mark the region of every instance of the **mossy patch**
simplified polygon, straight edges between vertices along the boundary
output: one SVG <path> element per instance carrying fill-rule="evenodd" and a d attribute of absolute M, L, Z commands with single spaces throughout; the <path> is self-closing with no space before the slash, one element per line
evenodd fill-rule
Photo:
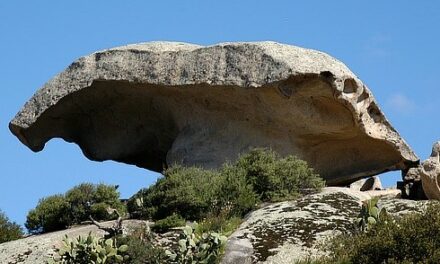
<path fill-rule="evenodd" d="M 273 204 L 252 213 L 247 222 L 248 226 L 242 227 L 247 230 L 243 236 L 251 240 L 254 250 L 254 262 L 263 261 L 269 257 L 276 254 L 280 247 L 288 243 L 298 245 L 309 248 L 314 246 L 317 240 L 331 233 L 340 232 L 346 232 L 355 228 L 353 221 L 358 214 L 360 206 L 357 198 L 351 196 L 341 192 L 324 193 L 306 196 L 295 201 Z"/>

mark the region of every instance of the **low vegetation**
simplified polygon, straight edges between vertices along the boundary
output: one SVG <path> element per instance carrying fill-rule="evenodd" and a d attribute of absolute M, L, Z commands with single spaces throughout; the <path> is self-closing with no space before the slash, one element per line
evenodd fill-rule
<path fill-rule="evenodd" d="M 128 246 L 127 252 L 131 264 L 159 264 L 168 263 L 169 258 L 164 249 L 161 247 L 156 246 L 153 242 L 153 237 L 152 233 L 147 230 L 147 228 L 138 228 L 134 230 L 127 236 L 118 237 L 118 242 Z"/>
<path fill-rule="evenodd" d="M 283 158 L 271 150 L 263 149 L 256 149 L 243 155 L 234 163 L 227 163 L 217 170 L 204 169 L 197 167 L 191 167 L 173 166 L 165 170 L 162 177 L 154 185 L 140 191 L 129 200 L 127 207 L 132 218 L 154 220 L 152 231 L 160 233 L 168 231 L 173 228 L 184 228 L 181 233 L 178 247 L 166 250 L 155 246 L 150 235 L 143 232 L 117 239 L 128 246 L 127 254 L 130 258 L 131 263 L 218 263 L 226 240 L 226 235 L 230 235 L 240 224 L 242 217 L 263 202 L 272 202 L 297 198 L 304 193 L 319 191 L 324 185 L 324 181 L 303 161 L 291 156 Z M 192 226 L 185 226 L 187 220 L 197 222 Z"/>
<path fill-rule="evenodd" d="M 256 149 L 243 155 L 234 163 L 227 163 L 217 170 L 212 170 L 193 167 L 172 166 L 164 171 L 163 176 L 154 185 L 140 191 L 129 200 L 127 208 L 132 218 L 154 220 L 151 230 L 157 233 L 166 232 L 173 229 L 180 234 L 177 247 L 161 248 L 155 241 L 159 235 L 145 231 L 135 232 L 127 236 L 115 235 L 109 239 L 102 239 L 91 236 L 74 239 L 65 238 L 63 248 L 59 249 L 57 256 L 50 261 L 54 263 L 107 263 L 218 263 L 223 252 L 226 239 L 240 224 L 243 216 L 262 203 L 293 199 L 305 193 L 318 192 L 324 185 L 324 181 L 303 161 L 292 156 L 282 157 L 273 151 L 265 149 Z M 119 201 L 119 194 L 113 186 L 85 184 L 80 184 L 62 195 L 56 195 L 41 199 L 36 208 L 29 212 L 26 226 L 31 233 L 38 233 L 56 230 L 87 220 L 89 215 L 98 220 L 107 220 L 113 218 L 106 212 L 109 207 L 124 211 L 123 205 Z M 194 221 L 191 226 L 186 225 L 187 221 Z"/>
<path fill-rule="evenodd" d="M 185 226 L 186 222 L 182 217 L 176 214 L 172 214 L 172 215 L 160 220 L 156 221 L 154 224 L 151 228 L 154 232 L 161 233 L 168 231 L 173 228 Z"/>
<path fill-rule="evenodd" d="M 195 232 L 198 227 L 186 226 L 180 236 L 178 249 L 174 251 L 167 250 L 166 253 L 169 258 L 169 263 L 187 264 L 194 263 L 205 263 L 214 264 L 219 262 L 222 253 L 222 249 L 225 245 L 227 237 L 214 232 L 199 234 Z"/>
<path fill-rule="evenodd" d="M 14 222 L 11 222 L 7 216 L 6 217 L 5 213 L 0 210 L 0 243 L 2 243 L 18 239 L 22 237 L 23 236 L 23 232 L 20 226 Z"/>
<path fill-rule="evenodd" d="M 361 211 L 357 220 L 358 228 L 362 231 L 364 232 L 370 229 L 380 221 L 382 221 L 382 219 L 386 213 L 385 209 L 378 206 L 379 197 L 372 198 L 374 199 L 364 201 L 362 204 Z"/>
<path fill-rule="evenodd" d="M 219 263 L 223 248 L 226 242 L 226 237 L 215 232 L 201 233 L 196 233 L 197 225 L 191 226 L 188 225 L 181 229 L 177 246 L 166 250 L 157 246 L 153 242 L 152 234 L 144 229 L 138 229 L 125 236 L 120 235 L 106 238 L 100 238 L 95 236 L 90 233 L 87 237 L 80 236 L 77 238 L 72 239 L 67 236 L 62 240 L 62 246 L 56 249 L 56 254 L 48 260 L 48 264 L 63 264 L 106 263 L 155 264 L 171 263 L 176 264 L 204 263 L 211 264 Z"/>
<path fill-rule="evenodd" d="M 354 234 L 344 234 L 331 239 L 324 248 L 328 251 L 329 255 L 320 259 L 304 261 L 299 263 L 322 264 L 338 263 L 351 264 L 378 263 L 399 263 L 403 264 L 418 263 L 440 263 L 440 205 L 437 203 L 431 205 L 422 213 L 413 213 L 399 218 L 384 214 L 380 214 L 380 220 L 368 227 L 365 231 Z"/>
<path fill-rule="evenodd" d="M 272 151 L 264 149 L 257 149 L 241 156 L 235 163 L 227 163 L 217 170 L 210 170 L 194 167 L 174 166 L 164 171 L 164 176 L 152 186 L 139 192 L 129 200 L 128 209 L 132 217 L 155 220 L 152 230 L 156 232 L 166 232 L 173 228 L 181 227 L 180 237 L 176 248 L 162 248 L 153 243 L 153 235 L 145 230 L 136 231 L 127 236 L 120 236 L 104 239 L 91 236 L 70 240 L 67 236 L 52 263 L 137 263 L 141 264 L 172 263 L 218 263 L 226 240 L 225 236 L 233 232 L 241 222 L 242 217 L 261 203 L 293 199 L 305 193 L 315 192 L 324 186 L 324 181 L 304 162 L 292 156 L 282 157 Z M 377 199 L 364 202 L 357 222 L 359 230 L 353 234 L 342 234 L 327 241 L 323 248 L 327 255 L 318 259 L 310 259 L 299 263 L 327 264 L 331 263 L 350 264 L 373 263 L 440 263 L 440 203 L 431 204 L 423 213 L 415 213 L 400 217 L 392 216 L 378 206 Z M 124 210 L 119 200 L 119 195 L 114 186 L 83 184 L 70 189 L 65 195 L 56 195 L 41 199 L 37 207 L 29 212 L 26 227 L 33 233 L 50 231 L 64 228 L 69 225 L 86 220 L 89 214 L 100 220 L 112 219 L 107 212 L 108 207 Z M 20 228 L 0 213 L 0 242 L 18 238 L 22 235 Z M 199 222 L 191 226 L 186 226 L 186 220 Z M 9 230 L 11 235 L 5 237 L 3 230 Z"/>
<path fill-rule="evenodd" d="M 57 249 L 57 254 L 47 262 L 50 264 L 61 264 L 100 263 L 104 264 L 113 263 L 129 263 L 130 256 L 125 253 L 129 250 L 127 245 L 116 245 L 116 239 L 112 238 L 106 239 L 96 237 L 89 233 L 87 237 L 80 236 L 74 239 L 70 239 L 67 235 L 62 241 L 62 246 Z"/>
<path fill-rule="evenodd" d="M 308 167 L 307 163 L 292 156 L 282 157 L 273 151 L 265 149 L 256 149 L 243 155 L 234 163 L 227 163 L 218 170 L 211 170 L 193 167 L 174 166 L 164 171 L 164 177 L 160 178 L 155 185 L 141 191 L 129 200 L 128 209 L 131 215 L 136 218 L 159 220 L 174 214 L 178 215 L 185 219 L 200 221 L 207 217 L 227 213 L 226 219 L 233 217 L 242 217 L 262 202 L 271 202 L 296 198 L 304 192 L 315 192 L 324 186 L 324 181 L 312 169 Z"/>
<path fill-rule="evenodd" d="M 125 212 L 125 206 L 119 201 L 119 193 L 115 187 L 109 185 L 84 183 L 72 188 L 63 195 L 55 195 L 40 199 L 36 207 L 28 213 L 25 225 L 29 232 L 33 234 L 43 233 L 53 231 L 64 229 L 71 225 L 78 224 L 89 219 L 89 215 L 98 220 L 108 220 L 116 218 L 117 216 L 109 212 L 109 208 L 115 209 L 119 212 Z"/>

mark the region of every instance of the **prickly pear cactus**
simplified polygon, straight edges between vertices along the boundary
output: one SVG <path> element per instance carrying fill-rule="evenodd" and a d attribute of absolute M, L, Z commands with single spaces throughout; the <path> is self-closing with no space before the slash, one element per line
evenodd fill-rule
<path fill-rule="evenodd" d="M 386 210 L 383 208 L 378 206 L 378 201 L 379 199 L 377 197 L 370 200 L 364 201 L 362 205 L 361 211 L 357 220 L 359 229 L 364 232 L 368 230 L 379 221 L 380 221 L 380 217 L 381 215 L 386 213 Z"/>
<path fill-rule="evenodd" d="M 50 264 L 83 264 L 87 263 L 94 264 L 125 263 L 129 263 L 129 256 L 124 253 L 128 250 L 128 245 L 122 245 L 118 247 L 115 239 L 105 239 L 94 237 L 90 232 L 87 237 L 79 236 L 78 238 L 72 239 L 66 235 L 62 242 L 62 246 L 57 251 L 58 256 L 55 256 L 47 262 Z"/>
<path fill-rule="evenodd" d="M 186 226 L 180 236 L 179 245 L 179 249 L 174 252 L 167 250 L 166 253 L 169 256 L 171 263 L 182 264 L 189 264 L 218 263 L 220 257 L 221 249 L 225 244 L 227 239 L 226 237 L 214 232 L 208 233 L 204 233 L 201 235 L 196 234 L 195 231 L 196 226 Z"/>

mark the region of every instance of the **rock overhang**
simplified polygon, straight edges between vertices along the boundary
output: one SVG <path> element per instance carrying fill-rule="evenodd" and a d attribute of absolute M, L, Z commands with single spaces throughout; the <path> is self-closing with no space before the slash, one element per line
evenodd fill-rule
<path fill-rule="evenodd" d="M 270 147 L 283 155 L 294 154 L 307 161 L 332 185 L 346 184 L 360 178 L 391 170 L 405 170 L 419 162 L 417 157 L 384 116 L 370 91 L 343 63 L 321 52 L 272 42 L 240 43 L 224 43 L 206 47 L 183 43 L 165 42 L 152 42 L 125 46 L 97 52 L 79 59 L 37 91 L 10 123 L 10 130 L 33 151 L 41 151 L 48 140 L 55 137 L 77 143 L 89 159 L 121 161 L 160 172 L 165 164 L 179 163 L 215 168 L 225 161 L 237 158 L 238 154 L 254 147 Z"/>

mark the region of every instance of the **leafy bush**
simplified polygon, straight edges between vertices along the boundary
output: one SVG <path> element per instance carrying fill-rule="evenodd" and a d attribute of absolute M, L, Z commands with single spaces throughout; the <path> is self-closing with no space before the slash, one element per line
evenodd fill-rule
<path fill-rule="evenodd" d="M 200 168 L 194 167 L 187 168 L 179 166 L 175 166 L 164 171 L 164 177 L 159 179 L 156 184 L 149 188 L 140 192 L 140 195 L 133 197 L 129 203 L 129 210 L 135 208 L 134 211 L 137 209 L 135 204 L 137 198 L 142 197 L 143 203 L 139 209 L 142 212 L 137 214 L 145 218 L 162 219 L 175 213 L 189 220 L 196 220 L 202 218 L 204 214 L 208 211 L 215 198 L 221 178 L 221 174 L 216 171 L 206 170 Z"/>
<path fill-rule="evenodd" d="M 180 236 L 179 245 L 179 249 L 175 252 L 167 250 L 166 252 L 170 259 L 172 263 L 184 264 L 189 263 L 218 263 L 220 259 L 221 251 L 226 242 L 226 237 L 214 232 L 208 233 L 204 233 L 201 235 L 197 235 L 195 232 L 196 227 L 186 226 Z"/>
<path fill-rule="evenodd" d="M 151 227 L 153 231 L 160 233 L 163 233 L 175 227 L 180 227 L 185 226 L 186 222 L 182 217 L 177 214 L 172 214 L 172 215 L 160 220 L 156 221 L 154 225 Z"/>
<path fill-rule="evenodd" d="M 108 220 L 113 219 L 117 216 L 106 213 L 108 208 L 112 208 L 123 214 L 125 210 L 124 206 L 119 199 L 119 193 L 115 187 L 110 185 L 100 184 L 83 183 L 74 187 L 66 192 L 65 196 L 71 208 L 70 214 L 70 218 L 73 223 L 79 223 L 88 220 L 90 214 L 91 216 L 98 220 Z"/>
<path fill-rule="evenodd" d="M 239 227 L 243 220 L 239 217 L 228 217 L 221 215 L 210 215 L 199 223 L 196 228 L 196 233 L 201 234 L 211 232 L 215 232 L 220 233 L 226 236 L 230 235 Z"/>
<path fill-rule="evenodd" d="M 71 239 L 66 235 L 62 242 L 61 248 L 57 249 L 57 255 L 48 261 L 49 263 L 70 264 L 97 263 L 129 263 L 129 256 L 125 254 L 128 250 L 128 245 L 122 245 L 118 246 L 116 243 L 116 239 L 106 239 L 95 237 L 90 232 L 87 237 L 80 236 L 76 239 Z"/>
<path fill-rule="evenodd" d="M 94 194 L 95 190 L 95 185 L 88 183 L 83 183 L 72 188 L 66 192 L 65 197 L 67 202 L 69 203 L 71 215 L 71 221 L 74 223 L 78 223 L 87 219 L 89 214 L 90 214 L 89 210 L 90 204 L 93 199 Z"/>
<path fill-rule="evenodd" d="M 156 186 L 161 179 L 158 179 L 155 185 L 140 190 L 127 201 L 127 211 L 129 212 L 130 218 L 137 219 L 149 219 L 153 218 L 156 214 L 157 210 L 157 206 L 156 205 L 158 201 L 153 199 L 157 194 L 158 190 L 157 190 Z"/>
<path fill-rule="evenodd" d="M 109 207 L 115 209 L 122 214 L 125 212 L 125 207 L 119 199 L 119 193 L 114 186 L 102 184 L 95 185 L 88 183 L 83 183 L 67 191 L 65 195 L 56 195 L 41 199 L 38 203 L 36 208 L 31 210 L 27 216 L 27 220 L 25 224 L 30 233 L 42 233 L 64 229 L 69 226 L 75 224 L 79 224 L 84 221 L 88 220 L 90 215 L 97 220 L 106 220 L 115 219 L 117 216 L 108 212 Z"/>
<path fill-rule="evenodd" d="M 118 237 L 118 242 L 127 245 L 128 249 L 126 253 L 130 258 L 130 264 L 160 264 L 167 263 L 169 258 L 165 253 L 164 249 L 160 247 L 154 246 L 152 242 L 153 238 L 150 232 L 145 228 L 137 228 L 131 231 L 129 235 L 121 237 Z"/>
<path fill-rule="evenodd" d="M 295 198 L 304 192 L 316 191 L 324 186 L 324 181 L 308 167 L 307 163 L 292 156 L 282 158 L 273 151 L 264 149 L 256 149 L 239 157 L 235 163 L 226 163 L 218 170 L 211 170 L 194 167 L 187 168 L 180 166 L 171 167 L 164 172 L 164 177 L 159 179 L 155 185 L 141 191 L 130 199 L 128 203 L 128 209 L 132 217 L 143 218 L 162 219 L 175 213 L 189 220 L 201 220 L 209 214 L 218 214 L 225 209 L 231 214 L 227 217 L 237 216 L 241 217 L 256 207 L 259 202 L 286 200 Z"/>
<path fill-rule="evenodd" d="M 253 187 L 246 178 L 246 171 L 240 167 L 228 164 L 225 164 L 221 170 L 222 179 L 221 183 L 218 187 L 214 204 L 212 204 L 211 209 L 212 213 L 220 215 L 221 213 L 224 217 L 239 216 L 243 216 L 247 213 L 255 208 L 260 201 L 259 194 L 255 192 Z"/>
<path fill-rule="evenodd" d="M 39 200 L 37 207 L 33 209 L 28 213 L 27 218 L 25 225 L 30 233 L 41 233 L 54 231 L 64 229 L 70 225 L 71 223 L 69 216 L 70 210 L 70 205 L 66 200 L 63 195 L 54 195 Z"/>
<path fill-rule="evenodd" d="M 246 180 L 252 185 L 254 190 L 260 197 L 262 201 L 279 201 L 297 198 L 302 192 L 317 191 L 324 186 L 324 181 L 318 174 L 314 173 L 313 169 L 309 168 L 306 162 L 293 156 L 282 157 L 274 151 L 263 149 L 255 149 L 241 156 L 235 164 L 235 166 L 244 170 L 246 175 Z"/>
<path fill-rule="evenodd" d="M 11 222 L 7 216 L 0 210 L 0 243 L 2 243 L 14 240 L 19 239 L 23 236 L 23 232 L 20 226 L 14 222 Z"/>
<path fill-rule="evenodd" d="M 354 264 L 369 263 L 440 263 L 440 205 L 437 203 L 429 206 L 423 213 L 414 213 L 398 218 L 385 215 L 380 217 L 384 218 L 365 232 L 360 232 L 354 235 L 344 234 L 330 240 L 326 248 L 330 254 L 328 257 L 305 263 L 350 263 Z"/>

